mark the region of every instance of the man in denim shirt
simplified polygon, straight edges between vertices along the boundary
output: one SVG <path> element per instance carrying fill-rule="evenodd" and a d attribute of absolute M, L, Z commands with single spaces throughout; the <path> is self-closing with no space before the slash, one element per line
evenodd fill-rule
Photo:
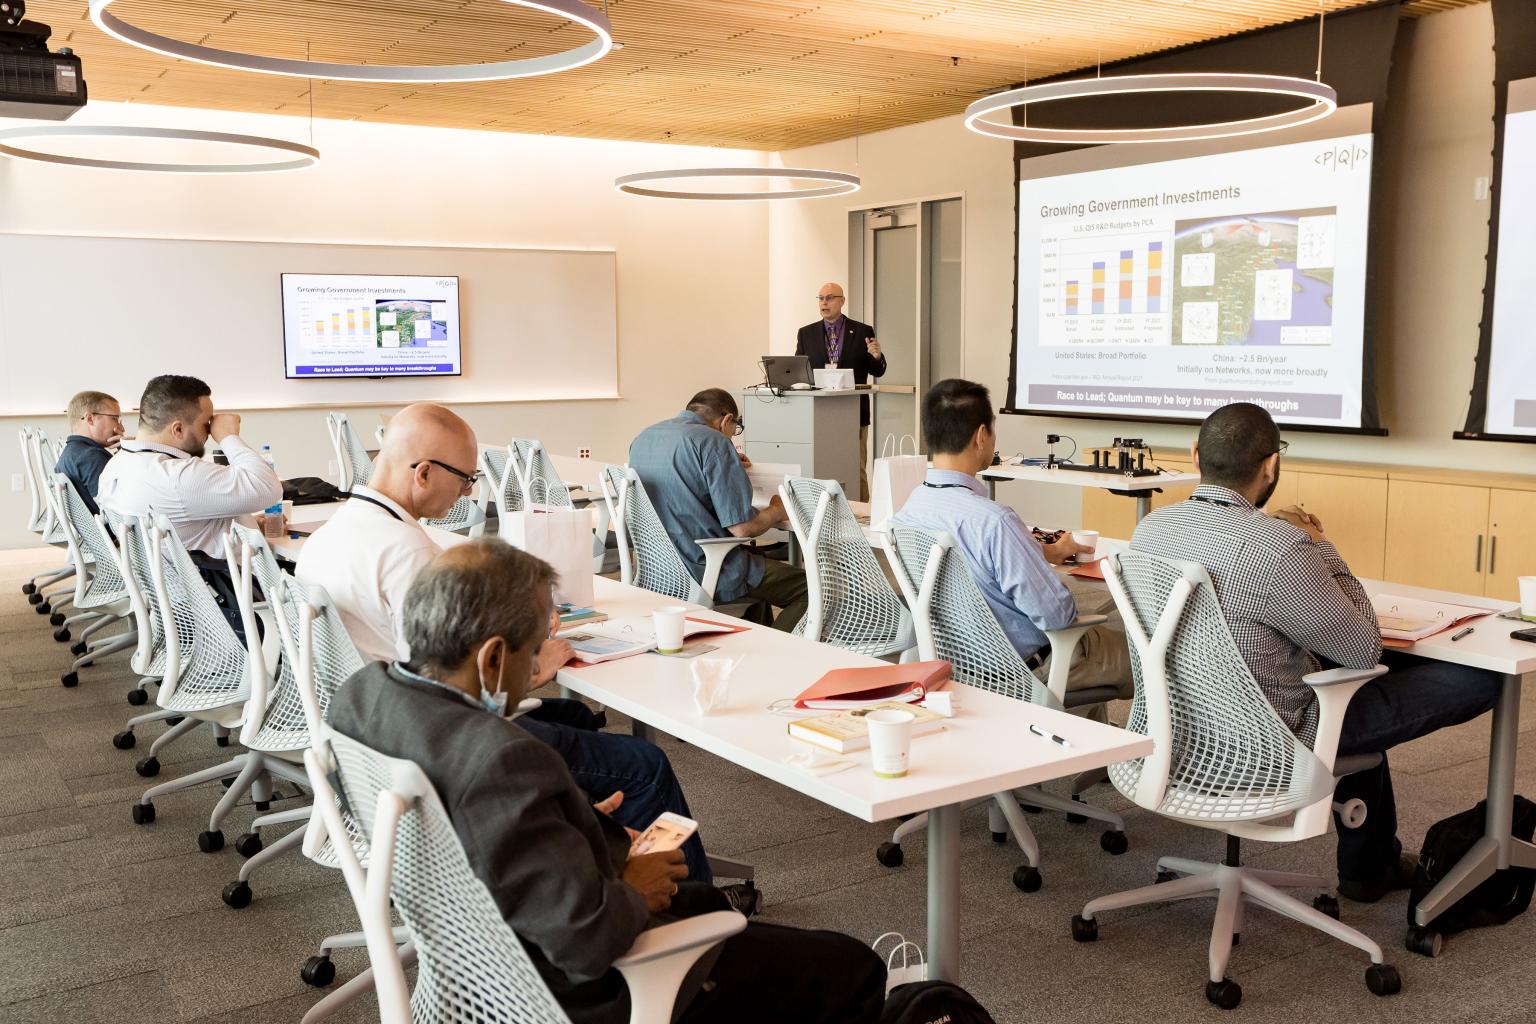
<path fill-rule="evenodd" d="M 68 407 L 68 416 L 72 432 L 67 439 L 54 471 L 64 474 L 71 482 L 93 516 L 99 511 L 95 498 L 100 474 L 112 457 L 109 447 L 115 446 L 124 434 L 118 401 L 111 396 L 97 391 L 83 391 L 73 396 Z"/>

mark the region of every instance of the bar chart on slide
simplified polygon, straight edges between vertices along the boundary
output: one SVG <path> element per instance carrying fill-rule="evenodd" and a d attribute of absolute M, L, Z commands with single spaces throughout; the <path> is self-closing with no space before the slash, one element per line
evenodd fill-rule
<path fill-rule="evenodd" d="M 371 304 L 338 306 L 331 308 L 331 304 L 326 304 L 326 309 L 303 319 L 306 326 L 304 333 L 312 338 L 329 338 L 333 340 L 351 339 L 360 343 L 372 340 L 373 322 L 373 309 Z M 315 309 L 315 305 L 307 305 L 307 311 Z M 308 326 L 312 321 L 312 331 Z"/>
<path fill-rule="evenodd" d="M 1041 345 L 1054 346 L 1087 345 L 1167 345 L 1169 338 L 1167 263 L 1168 232 L 1150 230 L 1109 231 L 1073 237 L 1041 240 L 1039 309 Z"/>

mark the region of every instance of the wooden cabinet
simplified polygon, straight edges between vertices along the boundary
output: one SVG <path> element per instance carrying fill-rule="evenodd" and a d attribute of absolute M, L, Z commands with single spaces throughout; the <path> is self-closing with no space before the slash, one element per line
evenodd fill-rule
<path fill-rule="evenodd" d="M 1384 579 L 1394 582 L 1471 594 L 1483 593 L 1489 489 L 1455 484 L 1393 479 L 1389 482 L 1386 531 Z"/>
<path fill-rule="evenodd" d="M 1082 528 L 1098 531 L 1104 538 L 1129 539 L 1134 531 L 1136 520 L 1135 513 L 1137 502 L 1134 497 L 1114 494 L 1098 488 L 1084 488 L 1082 498 Z M 1194 489 L 1193 483 L 1174 486 L 1164 486 L 1161 493 L 1151 494 L 1151 507 L 1155 509 L 1187 499 Z M 1158 465 L 1172 472 L 1193 472 L 1190 463 L 1158 458 Z"/>
<path fill-rule="evenodd" d="M 1307 472 L 1293 474 L 1297 487 L 1296 502 L 1321 520 L 1326 534 L 1355 575 L 1378 579 L 1383 577 L 1386 542 L 1384 526 L 1388 516 L 1388 481 L 1383 477 L 1377 478 Z"/>
<path fill-rule="evenodd" d="M 1489 597 L 1510 600 L 1519 600 L 1517 577 L 1524 575 L 1536 575 L 1536 491 L 1491 489 L 1488 519 L 1489 547 L 1485 595 Z"/>

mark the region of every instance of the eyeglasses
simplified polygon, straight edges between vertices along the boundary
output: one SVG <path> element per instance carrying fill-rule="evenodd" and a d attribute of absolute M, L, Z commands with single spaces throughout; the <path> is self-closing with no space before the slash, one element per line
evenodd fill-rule
<path fill-rule="evenodd" d="M 735 422 L 732 436 L 741 436 L 744 432 L 744 420 L 738 417 Z"/>
<path fill-rule="evenodd" d="M 461 489 L 466 493 L 471 490 L 482 477 L 482 473 L 478 470 L 467 474 L 460 470 L 436 459 L 424 459 L 410 464 L 410 468 L 414 470 L 424 462 L 438 467 L 459 478 L 461 482 Z"/>
<path fill-rule="evenodd" d="M 86 414 L 103 418 L 109 418 L 121 422 L 121 414 L 112 414 L 98 411 Z"/>
<path fill-rule="evenodd" d="M 1283 455 L 1287 452 L 1289 446 L 1287 441 L 1281 440 L 1275 454 Z"/>
<path fill-rule="evenodd" d="M 844 300 L 846 296 L 840 295 L 819 295 L 815 298 L 819 302 L 837 300 Z"/>

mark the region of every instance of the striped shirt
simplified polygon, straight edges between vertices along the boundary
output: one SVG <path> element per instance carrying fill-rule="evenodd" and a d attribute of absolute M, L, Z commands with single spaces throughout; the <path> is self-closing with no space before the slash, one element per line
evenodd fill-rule
<path fill-rule="evenodd" d="M 1301 677 L 1320 668 L 1318 656 L 1342 668 L 1374 667 L 1381 653 L 1381 635 L 1372 604 L 1330 541 L 1314 543 L 1306 533 L 1284 521 L 1262 513 L 1237 492 L 1215 485 L 1200 485 L 1189 500 L 1154 511 L 1137 526 L 1131 549 L 1173 559 L 1193 561 L 1205 565 L 1238 649 L 1271 704 L 1300 740 L 1310 745 L 1315 737 L 1318 715 L 1315 694 Z"/>

